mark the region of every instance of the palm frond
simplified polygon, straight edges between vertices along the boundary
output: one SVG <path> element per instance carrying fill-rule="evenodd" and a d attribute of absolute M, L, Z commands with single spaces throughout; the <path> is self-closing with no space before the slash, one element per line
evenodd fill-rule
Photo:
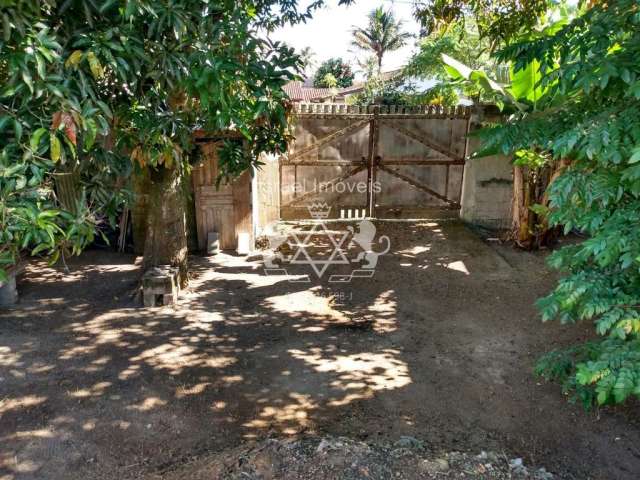
<path fill-rule="evenodd" d="M 391 10 L 386 11 L 381 7 L 371 11 L 368 17 L 368 24 L 366 28 L 354 27 L 352 31 L 353 38 L 352 45 L 357 48 L 374 54 L 378 59 L 378 63 L 382 64 L 382 59 L 386 53 L 397 50 L 403 47 L 412 36 L 411 34 L 402 31 L 403 22 L 396 20 L 395 16 Z"/>

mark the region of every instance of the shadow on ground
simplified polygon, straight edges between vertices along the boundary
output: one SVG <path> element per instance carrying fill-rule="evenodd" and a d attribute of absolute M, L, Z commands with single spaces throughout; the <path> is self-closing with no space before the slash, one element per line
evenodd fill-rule
<path fill-rule="evenodd" d="M 338 286 L 319 281 L 292 284 L 286 276 L 265 276 L 261 263 L 227 255 L 194 259 L 192 284 L 176 308 L 141 309 L 132 297 L 141 273 L 132 256 L 93 251 L 70 263 L 70 274 L 38 264 L 31 264 L 21 284 L 22 301 L 17 308 L 0 314 L 0 479 L 126 479 L 165 472 L 199 455 L 265 438 L 311 434 L 342 435 L 365 441 L 387 440 L 410 434 L 436 449 L 502 450 L 570 478 L 632 479 L 640 469 L 638 416 L 632 412 L 617 410 L 589 414 L 566 403 L 557 386 L 541 384 L 531 373 L 536 358 L 544 351 L 575 341 L 589 331 L 541 324 L 531 303 L 553 285 L 554 277 L 545 270 L 542 258 L 487 246 L 457 222 L 380 223 L 378 233 L 390 236 L 392 251 L 380 259 L 375 277 Z M 300 264 L 290 273 L 302 275 L 308 267 Z M 332 273 L 348 273 L 346 264 Z"/>

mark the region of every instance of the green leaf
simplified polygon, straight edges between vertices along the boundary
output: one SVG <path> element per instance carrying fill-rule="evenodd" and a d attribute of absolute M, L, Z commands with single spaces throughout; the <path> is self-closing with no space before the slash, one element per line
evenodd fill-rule
<path fill-rule="evenodd" d="M 22 79 L 29 89 L 31 93 L 34 93 L 34 87 L 32 77 L 28 69 L 24 68 L 22 71 Z"/>
<path fill-rule="evenodd" d="M 5 42 L 9 42 L 11 38 L 11 24 L 9 16 L 7 13 L 3 13 L 3 38 Z"/>
<path fill-rule="evenodd" d="M 462 79 L 468 80 L 473 70 L 469 67 L 460 62 L 453 58 L 443 53 L 442 55 L 442 59 L 445 65 L 446 72 L 455 80 Z"/>
<path fill-rule="evenodd" d="M 38 75 L 41 79 L 45 79 L 46 75 L 46 66 L 44 58 L 38 53 L 35 54 L 37 69 Z"/>
<path fill-rule="evenodd" d="M 631 85 L 628 90 L 628 94 L 635 97 L 636 99 L 640 99 L 640 80 L 638 80 Z"/>
<path fill-rule="evenodd" d="M 546 217 L 549 213 L 549 209 L 546 205 L 538 204 L 534 204 L 533 206 L 529 207 L 531 211 L 535 213 L 537 215 L 542 217 Z"/>
<path fill-rule="evenodd" d="M 114 116 L 113 115 L 111 110 L 105 102 L 99 100 L 99 101 L 96 102 L 103 112 L 108 118 L 112 118 Z"/>
<path fill-rule="evenodd" d="M 47 129 L 43 128 L 38 128 L 32 135 L 30 141 L 30 147 L 32 151 L 36 152 L 38 149 L 41 140 L 44 134 L 47 133 Z"/>
<path fill-rule="evenodd" d="M 97 57 L 94 52 L 87 52 L 87 59 L 89 63 L 90 69 L 93 76 L 96 80 L 101 79 L 104 75 L 104 71 L 101 63 Z"/>
<path fill-rule="evenodd" d="M 14 124 L 14 130 L 15 136 L 17 141 L 20 141 L 22 137 L 23 130 L 21 122 L 16 119 L 15 118 L 13 122 Z"/>
<path fill-rule="evenodd" d="M 17 191 L 24 189 L 27 183 L 27 178 L 23 176 L 18 176 L 16 180 L 15 189 Z"/>
<path fill-rule="evenodd" d="M 534 60 L 528 64 L 525 68 L 517 70 L 511 69 L 511 84 L 510 91 L 516 100 L 526 100 L 530 102 L 535 106 L 540 99 L 548 92 L 549 86 L 543 87 L 539 84 L 542 77 L 540 73 L 540 65 L 538 61 Z"/>
<path fill-rule="evenodd" d="M 74 50 L 68 58 L 65 63 L 65 66 L 68 68 L 76 67 L 81 61 L 83 57 L 83 52 L 80 50 Z"/>
<path fill-rule="evenodd" d="M 501 85 L 489 77 L 487 73 L 482 70 L 474 70 L 444 53 L 441 55 L 444 63 L 444 67 L 446 71 L 453 80 L 464 80 L 473 82 L 479 87 L 483 89 L 488 93 L 493 94 L 498 94 L 505 97 L 507 94 Z"/>
<path fill-rule="evenodd" d="M 97 135 L 97 125 L 94 119 L 91 118 L 86 121 L 86 133 L 84 141 L 84 146 L 87 151 L 90 150 L 94 143 Z"/>
<path fill-rule="evenodd" d="M 50 133 L 50 155 L 53 162 L 56 163 L 60 160 L 62 147 L 60 141 L 54 133 Z"/>

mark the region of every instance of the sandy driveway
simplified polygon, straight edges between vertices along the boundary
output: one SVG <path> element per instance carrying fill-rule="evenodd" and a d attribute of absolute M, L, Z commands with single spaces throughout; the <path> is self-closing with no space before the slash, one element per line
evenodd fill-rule
<path fill-rule="evenodd" d="M 561 478 L 633 479 L 640 470 L 640 430 L 634 409 L 587 413 L 567 403 L 556 385 L 544 385 L 530 374 L 538 354 L 582 337 L 589 330 L 541 324 L 531 303 L 553 285 L 554 277 L 545 269 L 542 257 L 485 244 L 457 222 L 380 223 L 378 231 L 391 237 L 392 252 L 381 258 L 375 277 L 336 288 L 315 280 L 309 284 L 291 283 L 285 276 L 265 276 L 260 262 L 221 254 L 213 260 L 194 259 L 194 277 L 178 308 L 141 309 L 131 296 L 141 275 L 132 256 L 94 250 L 71 262 L 69 275 L 41 264 L 30 266 L 21 284 L 22 300 L 15 310 L 0 312 L 0 479 L 127 479 L 169 470 L 193 457 L 269 436 L 285 436 L 317 433 L 348 436 L 365 442 L 411 435 L 436 448 L 467 450 L 503 450 L 561 474 Z"/>

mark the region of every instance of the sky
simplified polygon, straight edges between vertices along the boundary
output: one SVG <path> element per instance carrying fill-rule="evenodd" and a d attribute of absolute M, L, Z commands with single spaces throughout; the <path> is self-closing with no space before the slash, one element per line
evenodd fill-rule
<path fill-rule="evenodd" d="M 419 31 L 419 26 L 412 16 L 412 0 L 356 0 L 352 6 L 338 6 L 338 0 L 328 0 L 326 7 L 317 11 L 312 19 L 305 24 L 284 27 L 271 34 L 271 39 L 285 42 L 299 50 L 308 46 L 317 54 L 314 59 L 316 64 L 333 57 L 341 57 L 349 62 L 357 69 L 357 52 L 351 46 L 352 37 L 351 31 L 354 26 L 363 27 L 367 24 L 367 13 L 383 4 L 386 9 L 392 8 L 397 18 L 404 22 L 403 28 L 407 31 L 416 35 Z M 383 70 L 393 70 L 406 64 L 414 49 L 415 40 L 410 40 L 408 45 L 400 50 L 388 53 L 384 60 Z M 358 57 L 363 58 L 362 51 Z"/>

